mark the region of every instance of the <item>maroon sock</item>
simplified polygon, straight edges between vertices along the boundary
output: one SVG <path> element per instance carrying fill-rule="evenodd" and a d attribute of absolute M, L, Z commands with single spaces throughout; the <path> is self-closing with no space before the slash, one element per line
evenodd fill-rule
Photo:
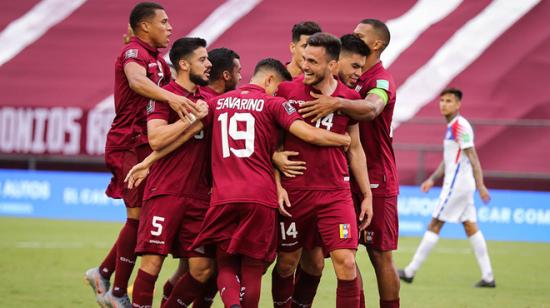
<path fill-rule="evenodd" d="M 208 280 L 205 287 L 201 293 L 195 300 L 193 303 L 193 308 L 209 308 L 212 306 L 215 296 L 218 291 L 217 284 L 217 274 L 215 274 Z"/>
<path fill-rule="evenodd" d="M 163 296 L 161 302 L 161 307 L 163 306 L 166 301 L 170 296 L 174 287 L 170 280 L 167 280 L 163 287 Z"/>
<path fill-rule="evenodd" d="M 365 296 L 363 282 L 361 273 L 357 264 L 356 265 L 356 269 L 358 286 L 360 293 L 360 303 L 359 307 L 361 308 L 365 308 L 366 306 L 365 300 Z"/>
<path fill-rule="evenodd" d="M 198 294 L 202 292 L 206 284 L 198 281 L 188 272 L 181 277 L 175 285 L 171 294 L 163 306 L 160 307 L 165 308 L 169 308 L 186 307 L 191 304 Z"/>
<path fill-rule="evenodd" d="M 358 287 L 357 277 L 352 280 L 342 280 L 338 279 L 337 286 L 337 292 L 336 307 L 340 308 L 359 307 L 360 303 L 360 298 L 359 300 L 360 293 Z"/>
<path fill-rule="evenodd" d="M 400 306 L 400 300 L 399 298 L 395 300 L 388 300 L 390 301 L 384 300 L 380 300 L 380 307 L 383 308 L 399 308 Z"/>
<path fill-rule="evenodd" d="M 292 301 L 292 296 L 294 288 L 294 274 L 287 277 L 282 277 L 278 272 L 276 267 L 274 267 L 272 273 L 272 295 L 274 307 L 279 307 L 290 308 Z"/>
<path fill-rule="evenodd" d="M 226 252 L 218 248 L 216 257 L 218 269 L 217 285 L 220 292 L 220 296 L 226 308 L 235 305 L 240 306 L 240 297 L 241 285 L 239 280 L 240 258 L 239 256 L 227 254 Z"/>
<path fill-rule="evenodd" d="M 100 265 L 99 267 L 99 271 L 102 277 L 106 279 L 110 279 L 111 276 L 115 270 L 116 262 L 117 242 L 115 242 L 108 254 Z"/>
<path fill-rule="evenodd" d="M 295 283 L 294 290 L 292 298 L 292 307 L 298 307 L 311 306 L 315 296 L 321 277 L 322 276 L 315 276 L 308 273 L 301 269 Z"/>
<path fill-rule="evenodd" d="M 259 302 L 261 290 L 261 282 L 263 274 L 265 270 L 265 263 L 263 260 L 255 259 L 249 257 L 243 256 L 241 264 L 241 283 L 243 296 L 242 297 L 242 308 L 255 308 L 259 306 Z"/>
<path fill-rule="evenodd" d="M 134 284 L 133 293 L 132 299 L 133 307 L 151 307 L 153 300 L 153 294 L 155 283 L 158 277 L 159 276 L 154 276 L 145 272 L 140 269 L 137 274 Z"/>
<path fill-rule="evenodd" d="M 140 220 L 128 218 L 119 235 L 119 238 L 117 242 L 117 259 L 115 271 L 115 278 L 114 280 L 112 294 L 117 297 L 124 296 L 127 292 L 128 281 L 132 273 L 136 259 L 135 250 L 137 239 L 137 234 Z"/>

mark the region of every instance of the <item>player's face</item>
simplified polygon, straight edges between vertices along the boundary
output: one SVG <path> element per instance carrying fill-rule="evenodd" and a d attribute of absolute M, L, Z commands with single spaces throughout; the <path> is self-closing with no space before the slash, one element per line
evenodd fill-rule
<path fill-rule="evenodd" d="M 355 35 L 365 42 L 365 43 L 370 49 L 374 51 L 378 50 L 383 46 L 384 42 L 379 39 L 372 25 L 359 23 L 353 32 Z"/>
<path fill-rule="evenodd" d="M 451 116 L 457 113 L 460 107 L 460 102 L 457 97 L 453 94 L 448 93 L 441 96 L 440 97 L 439 105 L 440 107 L 441 114 L 446 117 Z"/>
<path fill-rule="evenodd" d="M 331 74 L 329 66 L 330 61 L 324 47 L 312 46 L 307 46 L 304 51 L 302 69 L 304 73 L 304 84 L 314 86 L 318 84 L 326 78 Z"/>
<path fill-rule="evenodd" d="M 164 48 L 168 47 L 170 39 L 169 39 L 172 33 L 172 28 L 168 20 L 168 16 L 164 10 L 157 9 L 155 12 L 155 16 L 150 19 L 146 22 L 149 30 L 148 34 L 155 45 L 154 47 L 160 48 Z"/>
<path fill-rule="evenodd" d="M 297 42 L 292 42 L 291 45 L 292 59 L 300 68 L 302 65 L 304 52 L 307 45 L 307 40 L 308 40 L 310 36 L 306 35 L 301 35 L 299 41 Z"/>
<path fill-rule="evenodd" d="M 207 85 L 209 80 L 210 72 L 212 65 L 208 58 L 207 48 L 201 47 L 195 50 L 188 60 L 190 69 L 189 72 L 190 76 L 190 80 L 194 83 L 198 85 L 203 86 Z"/>
<path fill-rule="evenodd" d="M 233 67 L 231 72 L 230 73 L 230 79 L 226 81 L 225 92 L 230 91 L 236 89 L 237 84 L 239 83 L 242 78 L 241 71 L 242 66 L 241 68 L 240 60 L 238 59 L 234 59 L 233 62 Z"/>
<path fill-rule="evenodd" d="M 365 64 L 366 60 L 366 57 L 355 53 L 344 52 L 340 54 L 340 58 L 338 62 L 338 75 L 341 81 L 349 87 L 354 88 L 358 80 L 362 73 L 362 68 Z"/>

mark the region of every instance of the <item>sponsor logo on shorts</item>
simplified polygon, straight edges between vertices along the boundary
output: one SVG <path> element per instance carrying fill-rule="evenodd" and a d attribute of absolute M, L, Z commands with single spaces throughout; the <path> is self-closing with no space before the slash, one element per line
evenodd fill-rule
<path fill-rule="evenodd" d="M 373 241 L 374 236 L 374 232 L 372 231 L 367 231 L 366 235 L 366 239 L 365 239 L 367 244 L 371 244 Z"/>
<path fill-rule="evenodd" d="M 163 245 L 165 244 L 165 241 L 157 240 L 149 240 L 148 242 L 152 244 L 156 244 Z"/>
<path fill-rule="evenodd" d="M 346 176 L 342 179 L 346 182 L 349 182 L 350 181 L 350 177 L 348 176 Z"/>
<path fill-rule="evenodd" d="M 205 254 L 205 250 L 204 246 L 199 246 L 201 247 L 197 247 L 197 248 L 193 250 L 196 252 L 201 254 Z"/>
<path fill-rule="evenodd" d="M 133 58 L 137 58 L 138 54 L 138 49 L 130 49 L 125 52 L 125 59 Z"/>
<path fill-rule="evenodd" d="M 351 232 L 350 234 L 351 226 L 350 224 L 341 224 L 340 223 L 339 228 L 340 239 L 346 239 L 351 238 Z"/>

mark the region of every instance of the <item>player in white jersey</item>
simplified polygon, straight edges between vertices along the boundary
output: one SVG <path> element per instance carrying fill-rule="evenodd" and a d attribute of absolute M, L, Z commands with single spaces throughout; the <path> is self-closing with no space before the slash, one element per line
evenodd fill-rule
<path fill-rule="evenodd" d="M 487 204 L 490 200 L 490 195 L 484 184 L 482 171 L 478 157 L 474 147 L 474 136 L 472 128 L 468 121 L 459 114 L 462 93 L 459 89 L 449 88 L 441 92 L 439 104 L 442 115 L 447 119 L 447 129 L 444 140 L 444 158 L 440 165 L 428 179 L 421 184 L 422 192 L 428 192 L 436 180 L 444 176 L 443 185 L 438 204 L 434 210 L 431 221 L 413 258 L 407 267 L 398 271 L 400 279 L 411 284 L 416 273 L 438 241 L 440 231 L 445 222 L 462 223 L 469 239 L 481 270 L 482 278 L 474 287 L 495 287 L 495 282 L 485 240 L 476 223 L 476 210 L 474 204 L 474 195 L 476 187 L 482 200 Z"/>

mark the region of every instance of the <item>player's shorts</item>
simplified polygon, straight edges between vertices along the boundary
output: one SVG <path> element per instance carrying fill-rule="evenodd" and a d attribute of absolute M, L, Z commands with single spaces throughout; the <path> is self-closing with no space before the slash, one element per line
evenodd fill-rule
<path fill-rule="evenodd" d="M 398 225 L 397 200 L 397 196 L 391 197 L 373 197 L 373 216 L 370 224 L 367 228 L 366 231 L 361 234 L 359 242 L 369 248 L 381 251 L 391 251 L 397 249 L 399 228 Z M 355 208 L 358 214 L 360 211 L 360 206 L 363 199 L 361 194 L 354 193 L 354 198 Z"/>
<path fill-rule="evenodd" d="M 339 249 L 351 249 L 356 250 L 358 246 L 358 227 L 350 190 L 318 191 L 287 190 L 291 206 L 288 210 L 292 217 L 282 217 L 279 222 L 279 251 L 290 252 L 302 248 L 310 250 L 316 247 L 323 247 L 326 253 Z"/>
<path fill-rule="evenodd" d="M 152 151 L 148 144 L 144 144 L 135 148 L 129 149 L 112 149 L 106 148 L 105 156 L 105 160 L 107 167 L 112 173 L 112 178 L 106 190 L 106 195 L 115 199 L 123 199 L 126 207 L 131 208 L 141 207 L 143 200 L 143 194 L 145 186 L 145 181 L 135 188 L 130 190 L 124 180 L 127 174 L 133 166 L 145 159 Z"/>
<path fill-rule="evenodd" d="M 170 253 L 177 258 L 202 257 L 214 257 L 213 250 L 202 247 L 193 250 L 192 245 L 199 232 L 209 205 L 209 201 L 192 198 L 168 195 L 159 195 L 145 201 L 141 213 L 136 250 L 136 253 L 140 255 L 147 254 L 153 254 L 166 255 Z"/>
<path fill-rule="evenodd" d="M 200 232 L 194 244 L 194 247 L 215 244 L 221 249 L 230 254 L 241 254 L 256 259 L 271 262 L 275 259 L 277 238 L 276 227 L 276 221 L 277 210 L 261 204 L 253 203 L 229 203 L 231 204 L 216 205 L 209 208 Z"/>
<path fill-rule="evenodd" d="M 475 190 L 457 190 L 456 188 L 452 190 L 445 187 L 442 190 L 438 203 L 433 212 L 432 217 L 442 221 L 455 223 L 468 221 L 473 222 L 477 222 L 477 216 L 476 209 L 474 205 L 474 198 Z"/>

